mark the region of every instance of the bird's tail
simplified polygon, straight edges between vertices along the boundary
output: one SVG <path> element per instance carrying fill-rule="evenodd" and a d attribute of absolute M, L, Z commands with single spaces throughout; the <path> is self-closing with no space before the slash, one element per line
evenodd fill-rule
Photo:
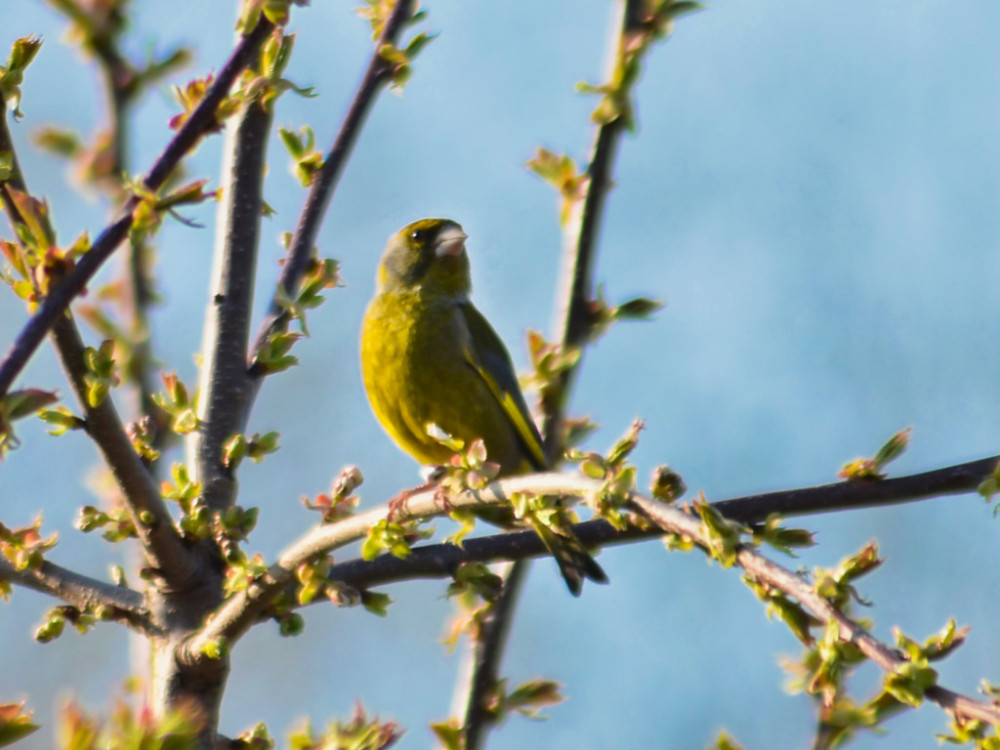
<path fill-rule="evenodd" d="M 580 596 L 584 578 L 599 583 L 608 583 L 608 578 L 604 571 L 579 540 L 569 529 L 557 531 L 542 522 L 531 524 L 544 545 L 554 558 L 571 593 L 575 596 Z"/>

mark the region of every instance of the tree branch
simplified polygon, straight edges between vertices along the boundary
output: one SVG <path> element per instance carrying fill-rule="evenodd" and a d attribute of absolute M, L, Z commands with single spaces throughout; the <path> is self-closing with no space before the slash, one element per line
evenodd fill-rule
<path fill-rule="evenodd" d="M 848 482 L 741 497 L 710 503 L 731 520 L 747 524 L 763 522 L 770 515 L 794 516 L 886 506 L 973 492 L 992 471 L 999 457 L 993 457 L 919 474 L 875 482 Z M 450 578 L 459 565 L 470 562 L 489 563 L 542 557 L 549 554 L 534 531 L 524 530 L 466 539 L 461 547 L 447 543 L 416 546 L 405 559 L 383 554 L 370 561 L 355 559 L 331 566 L 328 577 L 359 590 L 411 579 Z M 602 519 L 575 524 L 572 531 L 587 548 L 595 549 L 663 536 L 659 528 L 643 529 L 634 527 L 619 531 Z M 534 491 L 552 492 L 558 487 L 573 495 L 583 495 L 599 486 L 599 482 L 573 475 L 547 474 L 532 476 Z"/>
<path fill-rule="evenodd" d="M 506 649 L 518 602 L 530 569 L 530 558 L 524 557 L 512 561 L 496 571 L 503 581 L 501 595 L 490 609 L 479 637 L 471 641 L 464 655 L 453 695 L 452 714 L 463 717 L 462 730 L 465 749 L 482 748 L 495 722 L 497 716 L 489 711 L 487 703 L 495 691 L 499 677 L 500 664 Z M 540 544 L 540 538 L 532 531 L 528 531 L 533 536 Z"/>
<path fill-rule="evenodd" d="M 882 669 L 890 673 L 899 672 L 907 662 L 898 652 L 873 637 L 860 625 L 840 612 L 825 598 L 819 595 L 806 580 L 761 555 L 752 548 L 740 545 L 736 554 L 737 564 L 757 580 L 775 587 L 793 597 L 824 623 L 837 622 L 839 639 L 855 646 Z M 636 494 L 632 502 L 663 530 L 690 538 L 703 547 L 711 547 L 711 541 L 700 519 L 695 515 Z M 926 697 L 952 713 L 960 720 L 977 720 L 995 724 L 1000 722 L 1000 708 L 991 704 L 974 700 L 939 686 L 926 689 Z"/>
<path fill-rule="evenodd" d="M 155 389 L 151 367 L 153 356 L 150 338 L 149 310 L 153 300 L 153 293 L 146 269 L 146 255 L 150 251 L 144 240 L 129 238 L 127 259 L 126 289 L 127 299 L 123 303 L 130 318 L 130 339 L 129 376 L 134 380 L 137 391 L 137 413 L 151 417 L 162 416 L 162 412 L 152 399 Z M 118 203 L 123 200 L 125 186 L 120 177 L 128 173 L 128 110 L 138 91 L 136 70 L 121 53 L 113 36 L 108 32 L 91 39 L 91 45 L 97 57 L 104 84 L 110 118 L 110 143 L 111 163 L 106 171 L 113 182 L 113 199 Z M 153 447 L 158 450 L 163 447 L 166 431 L 159 428 L 166 426 L 163 419 L 155 419 L 157 428 L 153 436 Z"/>
<path fill-rule="evenodd" d="M 129 513 L 151 567 L 173 587 L 182 587 L 190 583 L 197 574 L 198 568 L 176 529 L 154 478 L 133 447 L 109 394 L 95 407 L 87 402 L 86 370 L 84 364 L 84 346 L 73 318 L 62 316 L 54 322 L 51 334 L 64 370 L 84 411 L 87 433 L 95 442 L 117 482 L 122 494 L 122 500 Z"/>
<path fill-rule="evenodd" d="M 596 254 L 598 232 L 607 194 L 611 186 L 611 171 L 619 140 L 626 127 L 624 118 L 619 116 L 597 128 L 587 173 L 588 177 L 583 200 L 574 204 L 574 210 L 564 234 L 564 257 L 560 283 L 558 308 L 562 311 L 557 337 L 564 352 L 582 346 L 591 330 L 587 312 L 593 289 L 592 272 Z M 486 709 L 486 703 L 496 684 L 509 630 L 527 571 L 528 561 L 519 561 L 510 565 L 501 596 L 488 615 L 481 640 L 471 644 L 473 654 L 463 662 L 462 670 L 473 670 L 459 679 L 452 705 L 460 708 L 465 750 L 479 750 L 484 746 L 488 731 L 495 722 L 495 716 Z M 550 465 L 554 465 L 563 452 L 562 439 L 564 416 L 570 390 L 582 357 L 574 365 L 561 373 L 555 390 L 559 396 L 544 405 L 542 433 Z M 643 0 L 627 0 L 621 7 L 621 15 L 607 65 L 609 79 L 628 35 L 638 25 L 644 5 Z"/>
<path fill-rule="evenodd" d="M 582 347 L 586 343 L 591 330 L 591 319 L 588 311 L 593 295 L 593 268 L 596 262 L 598 237 L 607 197 L 613 185 L 612 171 L 619 143 L 628 125 L 623 114 L 597 127 L 587 172 L 584 198 L 573 203 L 564 234 L 564 250 L 559 290 L 557 337 L 564 351 Z M 560 397 L 550 404 L 543 415 L 543 430 L 548 454 L 553 461 L 563 454 L 562 428 L 569 391 L 582 362 L 582 355 L 580 360 L 561 373 L 557 389 Z M 617 42 L 612 47 L 607 66 L 609 79 L 628 36 L 639 26 L 645 3 L 640 0 L 628 0 L 622 7 Z"/>
<path fill-rule="evenodd" d="M 807 488 L 756 494 L 712 504 L 728 518 L 742 522 L 763 521 L 769 514 L 793 515 L 882 506 L 939 496 L 972 492 L 991 474 L 1000 459 L 999 455 L 945 468 L 902 477 L 874 481 L 864 480 L 847 481 Z"/>
<path fill-rule="evenodd" d="M 253 380 L 253 390 L 247 402 L 247 411 L 251 408 L 265 372 L 256 363 L 256 359 L 272 334 L 285 331 L 290 320 L 285 310 L 277 301 L 279 294 L 292 295 L 310 261 L 321 224 L 347 162 L 377 95 L 390 79 L 391 68 L 379 51 L 386 44 L 395 45 L 413 11 L 413 0 L 396 0 L 357 90 L 353 98 L 332 146 L 311 185 L 290 244 L 289 252 L 270 307 L 253 343 L 250 373 Z"/>
<path fill-rule="evenodd" d="M 93 438 L 117 481 L 126 505 L 150 563 L 159 573 L 175 581 L 187 580 L 193 573 L 190 557 L 174 527 L 172 519 L 163 501 L 155 481 L 133 447 L 110 397 L 106 397 L 95 407 L 88 403 L 83 343 L 74 320 L 68 315 L 60 315 L 53 322 L 51 333 L 61 364 L 85 413 L 87 433 Z M 7 189 L 8 185 L 27 194 L 27 186 L 2 111 L 0 111 L 0 150 L 9 153 L 12 167 L 11 175 L 5 183 L 0 183 L 0 195 L 11 226 L 15 228 L 25 223 Z"/>
<path fill-rule="evenodd" d="M 203 629 L 189 638 L 184 659 L 198 659 L 203 646 L 221 638 L 233 643 L 254 623 L 265 608 L 294 578 L 294 570 L 301 564 L 366 536 L 371 527 L 391 514 L 394 521 L 428 518 L 446 513 L 434 489 L 414 493 L 394 512 L 387 504 L 334 523 L 317 525 L 285 550 L 264 577 L 226 601 Z M 973 491 L 991 472 L 998 458 L 994 457 L 924 473 L 876 482 L 855 481 L 731 499 L 712 504 L 729 517 L 744 523 L 763 521 L 780 507 L 787 516 L 901 503 Z M 405 560 L 382 555 L 369 562 L 356 560 L 332 567 L 329 578 L 362 588 L 413 578 L 447 577 L 461 562 L 523 559 L 547 554 L 533 531 L 521 531 L 465 540 L 462 549 L 449 544 L 416 546 Z M 495 482 L 475 496 L 468 494 L 448 498 L 449 508 L 476 507 L 506 503 L 514 493 L 583 498 L 600 490 L 603 482 L 585 476 L 552 472 L 511 477 Z M 574 525 L 573 530 L 588 548 L 662 536 L 658 529 L 617 531 L 602 519 Z M 876 491 L 875 485 L 883 485 L 888 489 Z"/>
<path fill-rule="evenodd" d="M 223 173 L 223 199 L 218 212 L 218 229 L 211 284 L 212 296 L 207 310 L 203 336 L 199 412 L 202 428 L 192 433 L 188 444 L 189 464 L 194 468 L 196 480 L 201 482 L 204 501 L 211 510 L 223 510 L 233 503 L 236 492 L 236 482 L 232 472 L 222 464 L 223 443 L 234 434 L 243 431 L 252 385 L 247 372 L 247 351 L 263 202 L 263 179 L 269 134 L 274 110 L 255 100 L 246 105 L 236 121 L 228 126 Z"/>
<path fill-rule="evenodd" d="M 193 662 L 204 659 L 205 647 L 214 642 L 224 641 L 231 645 L 249 629 L 268 605 L 294 578 L 296 568 L 336 549 L 365 537 L 374 525 L 389 518 L 398 523 L 418 519 L 423 520 L 444 514 L 453 509 L 490 506 L 509 503 L 509 494 L 534 486 L 554 486 L 576 488 L 559 494 L 574 494 L 581 484 L 572 482 L 572 478 L 557 474 L 542 474 L 512 477 L 490 485 L 477 494 L 465 493 L 442 502 L 437 488 L 415 492 L 400 503 L 386 504 L 336 522 L 316 526 L 287 548 L 262 578 L 251 583 L 248 588 L 230 597 L 211 618 L 208 624 L 189 639 L 181 658 Z"/>
<path fill-rule="evenodd" d="M 121 217 L 105 228 L 69 274 L 47 295 L 35 313 L 22 330 L 0 363 L 0 399 L 5 395 L 38 347 L 48 331 L 127 235 L 133 221 L 132 212 L 138 203 L 138 198 L 133 197 L 125 204 Z M 215 125 L 215 112 L 240 73 L 247 65 L 271 31 L 274 26 L 262 16 L 252 32 L 242 39 L 199 104 L 168 145 L 143 181 L 148 190 L 156 191 L 166 180 L 182 159 L 208 130 Z"/>
<path fill-rule="evenodd" d="M 0 557 L 0 580 L 5 580 L 57 598 L 87 612 L 95 612 L 100 608 L 111 609 L 111 619 L 126 623 L 138 631 L 148 634 L 155 633 L 155 628 L 142 594 L 132 589 L 103 582 L 75 572 L 45 560 L 37 569 L 17 570 L 5 560 Z"/>

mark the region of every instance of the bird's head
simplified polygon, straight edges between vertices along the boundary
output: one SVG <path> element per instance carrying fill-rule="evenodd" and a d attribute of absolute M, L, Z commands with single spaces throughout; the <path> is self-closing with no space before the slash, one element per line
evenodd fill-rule
<path fill-rule="evenodd" d="M 377 276 L 377 293 L 420 288 L 421 292 L 453 298 L 467 297 L 471 289 L 469 262 L 464 243 L 467 236 L 456 222 L 446 219 L 424 219 L 408 225 L 390 239 L 382 257 Z"/>

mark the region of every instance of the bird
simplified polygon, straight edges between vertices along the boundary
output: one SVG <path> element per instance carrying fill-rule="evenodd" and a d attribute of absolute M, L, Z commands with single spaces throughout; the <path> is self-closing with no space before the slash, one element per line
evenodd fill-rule
<path fill-rule="evenodd" d="M 378 421 L 399 447 L 426 467 L 446 465 L 454 452 L 431 433 L 443 432 L 468 446 L 475 439 L 483 440 L 488 460 L 499 465 L 498 478 L 549 469 L 543 442 L 521 392 L 510 355 L 496 332 L 470 300 L 471 282 L 470 266 L 463 228 L 451 219 L 429 218 L 409 224 L 390 238 L 377 270 L 375 294 L 367 308 L 361 328 L 360 355 L 364 388 Z M 579 596 L 585 578 L 602 583 L 608 581 L 606 574 L 568 527 L 556 529 L 528 516 L 525 521 L 533 528 L 556 561 L 570 592 Z"/>

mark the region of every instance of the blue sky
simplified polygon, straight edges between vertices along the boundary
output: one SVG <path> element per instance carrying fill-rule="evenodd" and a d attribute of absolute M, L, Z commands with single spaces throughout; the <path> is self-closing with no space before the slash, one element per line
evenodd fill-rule
<path fill-rule="evenodd" d="M 996 281 L 1000 273 L 998 29 L 1000 6 L 987 0 L 811 3 L 721 1 L 679 23 L 673 39 L 654 49 L 638 89 L 638 132 L 623 142 L 604 226 L 596 277 L 612 302 L 644 294 L 667 304 L 654 321 L 619 326 L 587 353 L 571 408 L 602 423 L 589 445 L 603 450 L 639 415 L 648 425 L 635 456 L 642 477 L 667 462 L 711 500 L 832 481 L 845 460 L 872 453 L 894 431 L 913 425 L 913 445 L 892 471 L 907 474 L 995 454 L 1000 445 Z M 313 336 L 295 351 L 303 365 L 266 383 L 250 429 L 282 431 L 280 453 L 243 471 L 241 504 L 262 507 L 251 547 L 271 557 L 314 521 L 297 500 L 324 490 L 342 465 L 357 462 L 366 473 L 363 503 L 374 506 L 417 480 L 416 467 L 381 431 L 363 399 L 357 360 L 357 330 L 386 237 L 411 220 L 434 214 L 458 219 L 468 232 L 476 301 L 524 368 L 527 329 L 551 330 L 560 245 L 555 195 L 523 167 L 538 145 L 586 159 L 593 100 L 574 93 L 575 82 L 601 76 L 612 3 L 587 0 L 516 4 L 433 0 L 427 26 L 441 35 L 421 56 L 404 94 L 379 100 L 323 226 L 319 251 L 340 260 L 346 283 L 309 319 Z M 571 600 L 550 561 L 535 563 L 504 670 L 514 682 L 542 675 L 563 681 L 570 699 L 541 724 L 513 718 L 492 739 L 492 748 L 703 747 L 723 725 L 749 747 L 806 747 L 813 719 L 808 699 L 785 695 L 777 655 L 798 653 L 797 642 L 765 613 L 735 574 L 652 542 L 601 554 L 612 583 Z M 446 716 L 456 662 L 438 643 L 450 610 L 439 581 L 391 588 L 395 602 L 385 620 L 361 611 L 312 608 L 303 637 L 286 641 L 265 624 L 237 647 L 222 729 L 232 734 L 263 718 L 277 735 L 301 717 L 347 716 L 355 701 L 410 728 L 404 747 L 430 745 L 426 722 Z M 821 544 L 791 565 L 832 565 L 877 536 L 888 564 L 861 583 L 878 636 L 889 639 L 892 625 L 923 639 L 952 617 L 973 627 L 969 642 L 940 668 L 943 684 L 971 695 L 982 677 L 996 681 L 996 566 L 988 564 L 996 524 L 980 499 L 970 495 L 887 509 L 804 519 Z M 64 23 L 40 2 L 0 6 L 0 46 L 31 32 L 46 38 L 25 85 L 25 120 L 14 127 L 29 185 L 48 197 L 62 240 L 103 227 L 107 207 L 65 189 L 63 167 L 29 146 L 30 130 L 53 121 L 92 133 L 101 117 L 96 74 L 60 41 Z M 89 634 L 84 655 L 75 632 L 42 647 L 26 635 L 49 603 L 19 589 L 0 619 L 0 700 L 28 695 L 43 722 L 70 690 L 92 707 L 104 706 L 128 670 L 128 654 L 112 625 Z M 101 576 L 118 551 L 70 528 L 77 506 L 90 502 L 95 452 L 80 435 L 53 440 L 31 423 L 21 430 L 25 445 L 0 467 L 0 521 L 18 526 L 44 509 L 48 527 L 64 535 L 53 559 Z M 330 142 L 371 48 L 366 28 L 346 3 L 318 2 L 293 14 L 299 41 L 288 77 L 319 92 L 318 99 L 282 98 L 275 124 L 314 127 L 320 145 Z M 158 357 L 192 383 L 212 250 L 212 207 L 192 212 L 208 229 L 169 225 L 159 237 L 159 286 L 166 301 L 154 321 Z M 191 74 L 219 68 L 232 43 L 232 4 L 148 0 L 137 5 L 133 55 L 183 42 L 198 50 Z M 267 200 L 279 213 L 264 225 L 257 300 L 266 301 L 276 278 L 280 233 L 291 229 L 304 196 L 277 141 L 271 143 Z M 148 96 L 137 110 L 130 154 L 135 172 L 147 168 L 170 135 L 165 123 L 176 109 L 166 86 Z M 939 710 L 927 707 L 889 723 L 892 746 L 929 747 L 947 722 Z M 21 382 L 67 391 L 49 352 L 40 353 Z M 213 138 L 190 161 L 190 172 L 217 181 L 221 138 Z M 5 350 L 24 318 L 19 306 L 0 297 L 0 344 Z M 854 683 L 865 697 L 878 678 L 866 667 Z"/>

